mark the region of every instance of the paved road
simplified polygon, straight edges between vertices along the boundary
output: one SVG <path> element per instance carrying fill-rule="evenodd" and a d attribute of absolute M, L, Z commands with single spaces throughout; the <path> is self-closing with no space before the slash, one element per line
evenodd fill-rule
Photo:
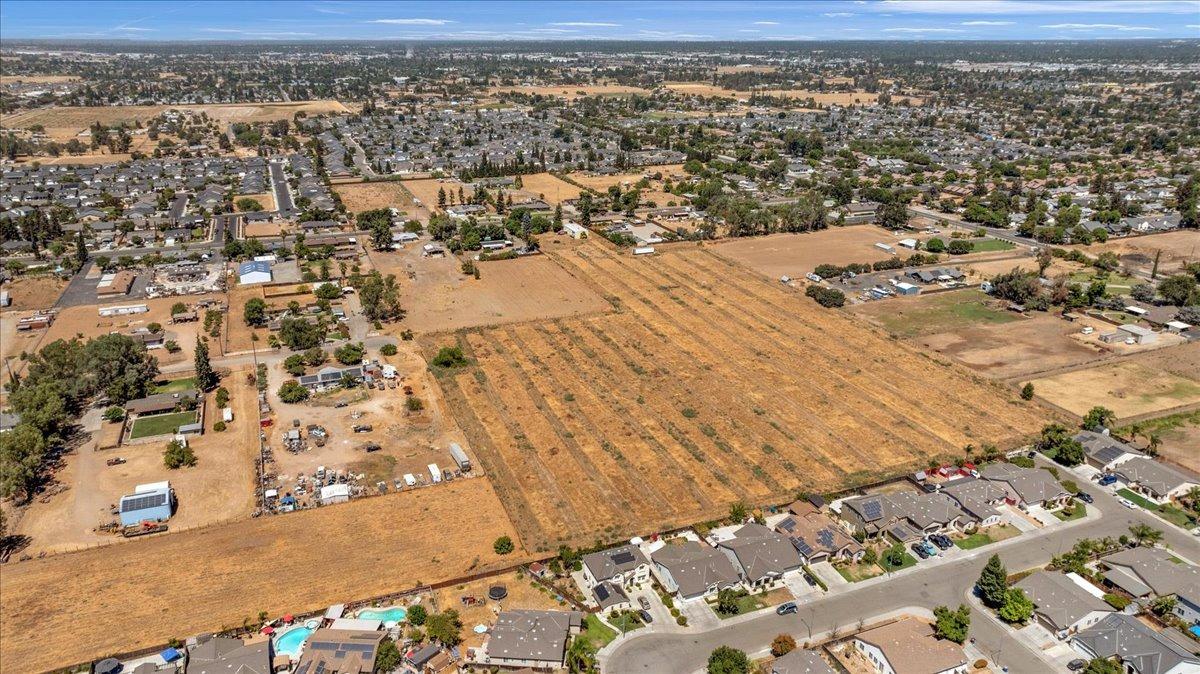
<path fill-rule="evenodd" d="M 1088 484 L 1083 490 L 1092 493 L 1102 517 L 1043 532 L 1030 534 L 975 551 L 975 556 L 938 565 L 929 565 L 876 584 L 852 588 L 802 605 L 798 615 L 778 616 L 772 612 L 702 633 L 649 633 L 630 638 L 601 656 L 605 674 L 689 674 L 703 669 L 710 652 L 719 645 L 729 645 L 752 654 L 765 651 L 776 634 L 787 632 L 803 643 L 811 635 L 837 630 L 841 635 L 854 631 L 860 620 L 910 606 L 961 605 L 993 550 L 999 554 L 1010 572 L 1044 565 L 1054 556 L 1070 549 L 1076 540 L 1087 537 L 1120 536 L 1136 523 L 1146 523 L 1164 531 L 1164 543 L 1193 559 L 1200 559 L 1200 540 L 1144 511 L 1124 509 L 1110 494 Z M 1047 663 L 1004 628 L 972 608 L 971 634 L 976 640 L 976 646 L 1015 673 L 1048 671 Z"/>
<path fill-rule="evenodd" d="M 989 227 L 963 221 L 960 217 L 937 212 L 923 207 L 909 206 L 908 213 L 912 216 L 924 217 L 932 219 L 938 222 L 951 225 L 970 230 L 983 229 L 992 237 L 1010 242 L 1019 246 L 1034 247 L 1043 247 L 1041 243 L 1031 238 L 1021 236 L 1013 230 L 1001 228 Z"/>
<path fill-rule="evenodd" d="M 276 210 L 285 213 L 293 211 L 295 207 L 285 173 L 282 166 L 279 162 L 270 162 L 270 172 L 272 183 L 272 187 L 276 203 Z"/>

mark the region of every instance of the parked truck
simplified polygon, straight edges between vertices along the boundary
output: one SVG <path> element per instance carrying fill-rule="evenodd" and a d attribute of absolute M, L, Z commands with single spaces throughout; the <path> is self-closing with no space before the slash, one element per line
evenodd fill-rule
<path fill-rule="evenodd" d="M 453 459 L 461 472 L 465 473 L 471 471 L 471 464 L 468 456 L 458 443 L 450 443 L 450 452 Z"/>

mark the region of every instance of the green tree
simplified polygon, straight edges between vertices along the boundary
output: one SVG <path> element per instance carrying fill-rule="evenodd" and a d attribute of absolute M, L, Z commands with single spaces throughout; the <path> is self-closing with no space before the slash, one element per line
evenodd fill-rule
<path fill-rule="evenodd" d="M 1128 528 L 1131 534 L 1140 546 L 1152 547 L 1163 539 L 1163 532 L 1146 524 L 1139 523 Z"/>
<path fill-rule="evenodd" d="M 377 651 L 374 666 L 374 671 L 383 673 L 395 671 L 402 664 L 403 655 L 392 638 L 386 637 L 382 641 Z"/>
<path fill-rule="evenodd" d="M 341 291 L 338 286 L 332 283 L 323 283 L 315 287 L 314 294 L 318 299 L 333 300 L 341 296 Z"/>
<path fill-rule="evenodd" d="M 122 421 L 126 415 L 124 408 L 117 406 L 109 406 L 103 415 L 105 420 L 114 423 Z"/>
<path fill-rule="evenodd" d="M 979 595 L 985 604 L 991 608 L 997 609 L 1004 605 L 1007 598 L 1007 573 L 998 555 L 994 553 L 989 559 L 978 580 L 975 587 Z"/>
<path fill-rule="evenodd" d="M 1197 303 L 1200 299 L 1197 293 L 1197 279 L 1189 274 L 1178 274 L 1162 280 L 1158 287 L 1158 292 L 1168 303 L 1179 306 L 1183 306 Z"/>
<path fill-rule="evenodd" d="M 1060 424 L 1055 423 L 1044 426 L 1039 440 L 1036 444 L 1038 450 L 1053 456 L 1055 461 L 1068 467 L 1078 465 L 1084 461 L 1085 457 L 1084 449 L 1080 443 L 1072 438 L 1070 431 Z"/>
<path fill-rule="evenodd" d="M 1024 400 L 1031 400 L 1034 396 L 1034 385 L 1030 382 L 1025 384 L 1022 388 L 1020 393 L 1020 397 Z"/>
<path fill-rule="evenodd" d="M 431 362 L 435 366 L 443 368 L 449 368 L 463 366 L 468 362 L 460 346 L 447 346 L 440 349 Z"/>
<path fill-rule="evenodd" d="M 202 391 L 207 391 L 213 389 L 217 384 L 219 380 L 211 365 L 209 358 L 209 351 L 207 340 L 203 338 L 198 338 L 196 344 L 194 358 L 195 380 L 198 388 Z"/>
<path fill-rule="evenodd" d="M 318 347 L 324 339 L 325 335 L 324 330 L 320 325 L 301 319 L 284 318 L 281 323 L 279 338 L 293 350 L 304 350 Z"/>
<path fill-rule="evenodd" d="M 1087 667 L 1080 674 L 1124 674 L 1124 669 L 1121 664 L 1113 660 L 1099 658 L 1095 658 L 1087 663 Z"/>
<path fill-rule="evenodd" d="M 1010 588 L 1006 593 L 1004 602 L 998 611 L 999 617 L 1009 623 L 1018 624 L 1023 624 L 1031 618 L 1034 610 L 1034 605 L 1021 588 Z"/>
<path fill-rule="evenodd" d="M 26 502 L 31 500 L 41 482 L 41 473 L 45 457 L 45 440 L 43 434 L 31 424 L 23 422 L 7 432 L 0 434 L 0 496 L 10 498 L 20 494 Z"/>
<path fill-rule="evenodd" d="M 718 592 L 717 599 L 716 610 L 719 614 L 726 615 L 735 615 L 739 613 L 739 595 L 737 591 L 731 588 L 723 588 Z"/>
<path fill-rule="evenodd" d="M 748 508 L 744 502 L 739 501 L 730 505 L 730 518 L 733 522 L 738 523 L 744 522 L 748 516 Z"/>
<path fill-rule="evenodd" d="M 351 365 L 361 363 L 365 354 L 365 348 L 360 344 L 347 343 L 335 350 L 334 355 L 339 362 L 345 365 Z"/>
<path fill-rule="evenodd" d="M 427 611 L 424 606 L 418 604 L 410 607 L 407 612 L 406 619 L 411 625 L 418 626 L 424 625 L 428 615 Z"/>
<path fill-rule="evenodd" d="M 398 286 L 394 275 L 383 276 L 377 271 L 373 271 L 363 279 L 358 288 L 359 298 L 364 314 L 368 320 L 377 321 L 397 320 L 403 317 L 404 313 L 400 303 Z"/>
<path fill-rule="evenodd" d="M 964 643 L 967 639 L 970 622 L 970 610 L 968 606 L 960 605 L 956 610 L 952 610 L 945 606 L 939 606 L 934 609 L 934 614 L 936 619 L 935 630 L 938 637 L 960 644 Z"/>
<path fill-rule="evenodd" d="M 246 301 L 243 314 L 245 323 L 252 326 L 259 326 L 266 323 L 266 304 L 264 299 L 255 297 Z"/>
<path fill-rule="evenodd" d="M 398 351 L 396 346 L 393 344 L 384 344 L 380 349 L 380 354 L 384 356 L 392 356 L 396 355 Z"/>
<path fill-rule="evenodd" d="M 310 394 L 309 390 L 293 379 L 283 383 L 277 393 L 281 401 L 289 404 L 302 402 L 308 398 Z"/>
<path fill-rule="evenodd" d="M 496 554 L 503 555 L 507 555 L 513 552 L 515 548 L 513 541 L 509 536 L 502 536 L 494 540 L 493 549 Z"/>
<path fill-rule="evenodd" d="M 193 450 L 182 442 L 173 439 L 166 447 L 163 454 L 164 464 L 167 468 L 172 470 L 184 467 L 192 467 L 196 465 L 197 459 Z"/>
<path fill-rule="evenodd" d="M 748 656 L 743 651 L 727 646 L 718 646 L 710 655 L 707 665 L 707 674 L 750 674 L 750 662 Z"/>
<path fill-rule="evenodd" d="M 595 650 L 591 642 L 579 634 L 571 642 L 567 650 L 565 663 L 569 674 L 591 674 L 597 670 L 597 664 Z"/>
<path fill-rule="evenodd" d="M 435 640 L 448 647 L 453 647 L 461 642 L 460 631 L 462 624 L 457 611 L 450 609 L 441 613 L 430 615 L 426 621 L 426 633 L 430 639 Z"/>
<path fill-rule="evenodd" d="M 44 438 L 57 438 L 62 436 L 71 422 L 72 415 L 67 406 L 62 385 L 56 381 L 26 379 L 10 397 L 9 402 L 14 411 L 21 416 L 22 424 L 35 428 Z"/>
<path fill-rule="evenodd" d="M 946 246 L 942 239 L 935 237 L 930 239 L 926 242 L 925 247 L 928 252 L 937 254 L 945 252 Z"/>
<path fill-rule="evenodd" d="M 1115 422 L 1116 417 L 1113 411 L 1101 406 L 1095 406 L 1088 411 L 1083 420 L 1082 427 L 1089 430 L 1098 431 L 1111 426 Z"/>

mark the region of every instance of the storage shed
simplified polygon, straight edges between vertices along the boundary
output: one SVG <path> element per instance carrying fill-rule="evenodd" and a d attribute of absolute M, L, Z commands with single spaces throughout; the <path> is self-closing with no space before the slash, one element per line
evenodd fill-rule
<path fill-rule="evenodd" d="M 269 262 L 261 260 L 256 260 L 243 263 L 239 266 L 238 272 L 239 276 L 239 283 L 243 285 L 261 283 L 267 283 L 271 282 L 272 278 L 271 266 Z"/>
<path fill-rule="evenodd" d="M 119 515 L 122 526 L 134 526 L 146 521 L 155 522 L 167 521 L 172 516 L 175 502 L 173 493 L 167 481 L 156 483 L 138 485 L 133 494 L 122 496 L 119 505 Z"/>

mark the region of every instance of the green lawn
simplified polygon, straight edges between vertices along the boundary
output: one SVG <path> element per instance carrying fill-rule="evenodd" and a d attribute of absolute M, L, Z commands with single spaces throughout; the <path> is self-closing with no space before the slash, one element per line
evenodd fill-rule
<path fill-rule="evenodd" d="M 977 290 L 963 290 L 924 296 L 918 302 L 899 311 L 893 311 L 877 317 L 888 331 L 901 337 L 909 338 L 922 335 L 940 333 L 977 325 L 1001 324 L 1017 320 L 1017 316 L 1010 312 L 991 308 L 986 303 L 987 295 Z"/>
<path fill-rule="evenodd" d="M 198 419 L 195 411 L 182 412 L 142 417 L 138 418 L 133 424 L 131 431 L 131 439 L 137 439 L 141 438 L 174 433 L 179 426 L 193 423 Z"/>
<path fill-rule="evenodd" d="M 879 564 L 886 570 L 884 571 L 892 572 L 904 569 L 915 565 L 917 562 L 916 558 L 907 552 L 904 552 L 901 565 L 895 566 L 891 566 L 886 559 L 886 552 L 880 555 L 880 559 Z"/>
<path fill-rule="evenodd" d="M 984 545 L 1009 539 L 1020 535 L 1020 530 L 1010 524 L 998 524 L 961 539 L 953 540 L 956 546 L 963 549 L 973 549 Z"/>
<path fill-rule="evenodd" d="M 709 602 L 709 605 L 715 615 L 722 619 L 725 619 L 751 612 L 763 608 L 767 605 L 759 595 L 751 593 L 738 598 L 737 603 L 737 613 L 733 614 L 723 614 L 717 611 L 717 605 L 716 601 Z"/>
<path fill-rule="evenodd" d="M 1157 511 L 1159 506 L 1125 487 L 1117 491 L 1117 494 L 1131 501 L 1141 507 L 1148 510 Z"/>
<path fill-rule="evenodd" d="M 153 394 L 164 393 L 174 393 L 196 388 L 195 377 L 189 377 L 187 378 L 157 382 L 152 392 Z"/>
<path fill-rule="evenodd" d="M 614 640 L 618 633 L 605 624 L 594 614 L 586 614 L 584 628 L 579 636 L 588 641 L 594 649 L 598 650 Z"/>
<path fill-rule="evenodd" d="M 1177 526 L 1184 528 L 1189 528 L 1194 525 L 1195 520 L 1183 510 L 1169 504 L 1160 505 L 1152 502 L 1126 488 L 1118 490 L 1117 494 L 1131 501 L 1139 506 L 1156 514 L 1165 520 Z"/>
<path fill-rule="evenodd" d="M 1064 512 L 1067 508 L 1061 508 L 1053 513 L 1057 518 L 1063 521 L 1070 521 L 1082 518 L 1086 515 L 1086 507 L 1081 503 L 1072 509 L 1072 514 L 1068 516 Z"/>
<path fill-rule="evenodd" d="M 992 538 L 987 533 L 979 532 L 954 541 L 955 545 L 960 548 L 968 550 L 984 546 L 994 542 Z"/>
<path fill-rule="evenodd" d="M 639 616 L 634 611 L 624 611 L 617 618 L 609 620 L 617 629 L 623 633 L 627 633 L 645 626 Z"/>
<path fill-rule="evenodd" d="M 971 240 L 973 245 L 972 252 L 989 252 L 1010 250 L 1016 248 L 1015 244 L 1005 240 L 990 238 Z"/>

